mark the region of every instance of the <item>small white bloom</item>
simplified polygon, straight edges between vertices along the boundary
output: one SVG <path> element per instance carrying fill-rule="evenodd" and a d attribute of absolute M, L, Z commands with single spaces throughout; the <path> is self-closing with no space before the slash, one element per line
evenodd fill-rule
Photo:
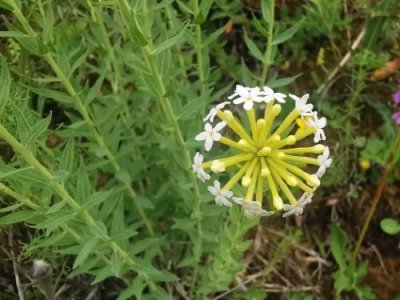
<path fill-rule="evenodd" d="M 267 103 L 275 99 L 276 100 L 280 103 L 285 103 L 285 101 L 286 95 L 282 93 L 275 93 L 272 89 L 267 86 L 264 86 L 263 89 L 264 91 L 260 93 L 263 95 L 264 95 L 263 101 Z"/>
<path fill-rule="evenodd" d="M 208 112 L 207 116 L 202 120 L 206 122 L 207 121 L 214 122 L 214 119 L 218 111 L 222 109 L 228 104 L 230 103 L 229 101 L 225 101 L 225 102 L 220 103 L 214 107 L 210 109 L 209 114 Z"/>
<path fill-rule="evenodd" d="M 250 218 L 257 217 L 270 216 L 274 214 L 274 212 L 273 211 L 269 211 L 262 209 L 262 207 L 260 203 L 255 201 L 246 201 L 241 198 L 235 197 L 233 197 L 232 200 L 243 207 L 245 215 Z"/>
<path fill-rule="evenodd" d="M 298 216 L 302 214 L 304 210 L 305 205 L 311 203 L 313 194 L 305 193 L 300 197 L 300 198 L 296 204 L 296 205 L 283 204 L 283 210 L 287 212 L 283 214 L 283 217 L 286 217 L 294 214 L 294 215 Z"/>
<path fill-rule="evenodd" d="M 328 168 L 330 167 L 332 163 L 332 159 L 330 157 L 329 159 L 330 152 L 328 147 L 325 147 L 324 151 L 323 152 L 321 156 L 320 154 L 317 158 L 320 163 L 320 166 L 318 170 L 315 174 L 318 178 L 321 178 L 325 173 L 327 169 Z"/>
<path fill-rule="evenodd" d="M 214 129 L 210 123 L 206 123 L 204 129 L 205 131 L 202 132 L 198 134 L 195 138 L 196 141 L 205 141 L 205 149 L 206 151 L 210 151 L 212 147 L 214 141 L 219 141 L 222 135 L 218 132 L 221 130 L 226 126 L 226 122 L 222 120 L 222 122 L 217 123 Z"/>
<path fill-rule="evenodd" d="M 203 161 L 203 156 L 198 152 L 197 152 L 194 157 L 194 162 L 192 166 L 193 171 L 202 182 L 206 182 L 204 181 L 210 179 L 210 175 L 205 172 L 201 165 Z"/>
<path fill-rule="evenodd" d="M 317 112 L 313 112 L 312 114 L 312 118 L 308 118 L 307 120 L 307 124 L 309 127 L 313 127 L 316 128 L 316 132 L 314 134 L 314 142 L 318 143 L 321 140 L 325 140 L 326 138 L 323 128 L 326 126 L 326 118 L 323 117 L 319 119 L 317 115 Z"/>
<path fill-rule="evenodd" d="M 254 102 L 259 102 L 263 101 L 263 97 L 260 93 L 260 88 L 256 87 L 254 88 L 250 88 L 239 85 L 237 85 L 234 94 L 233 94 L 227 98 L 230 99 L 236 98 L 233 101 L 234 104 L 242 104 L 243 102 L 243 106 L 245 110 L 250 110 L 253 106 Z"/>
<path fill-rule="evenodd" d="M 221 189 L 220 184 L 221 183 L 217 180 L 214 181 L 214 186 L 209 186 L 208 189 L 209 190 L 211 194 L 215 196 L 215 203 L 221 206 L 232 206 L 232 204 L 229 200 L 233 195 L 234 194 L 230 191 L 225 190 Z"/>
<path fill-rule="evenodd" d="M 309 99 L 309 94 L 306 94 L 304 95 L 300 98 L 292 94 L 289 94 L 290 97 L 295 101 L 295 105 L 296 109 L 301 113 L 299 114 L 303 117 L 304 116 L 311 115 L 312 113 L 313 105 L 311 104 L 307 104 L 307 100 Z"/>

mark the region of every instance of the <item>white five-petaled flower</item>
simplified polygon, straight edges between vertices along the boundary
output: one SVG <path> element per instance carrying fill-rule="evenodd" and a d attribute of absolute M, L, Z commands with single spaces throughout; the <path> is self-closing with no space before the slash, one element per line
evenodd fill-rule
<path fill-rule="evenodd" d="M 318 178 L 321 178 L 325 173 L 327 169 L 328 168 L 330 167 L 332 163 L 332 159 L 330 157 L 329 159 L 330 152 L 328 147 L 325 147 L 325 148 L 322 154 L 317 157 L 317 159 L 320 163 L 320 166 L 318 170 L 315 174 Z"/>
<path fill-rule="evenodd" d="M 205 131 L 202 132 L 198 134 L 195 138 L 196 141 L 205 141 L 205 149 L 206 151 L 210 151 L 212 147 L 214 141 L 219 141 L 221 138 L 221 134 L 218 132 L 221 130 L 226 126 L 226 122 L 222 120 L 222 122 L 217 123 L 213 129 L 212 125 L 210 123 L 206 123 L 204 129 Z"/>
<path fill-rule="evenodd" d="M 313 112 L 312 114 L 312 118 L 308 118 L 307 121 L 307 125 L 310 127 L 314 127 L 316 130 L 314 134 L 314 142 L 318 143 L 321 140 L 325 140 L 326 138 L 323 128 L 325 127 L 327 122 L 325 117 L 323 117 L 319 119 L 317 115 L 317 112 Z"/>
<path fill-rule="evenodd" d="M 218 111 L 219 110 L 223 109 L 226 105 L 230 103 L 229 101 L 225 101 L 225 102 L 220 103 L 214 107 L 210 109 L 209 114 L 208 112 L 207 116 L 202 120 L 206 122 L 207 121 L 214 122 L 214 119 Z"/>
<path fill-rule="evenodd" d="M 286 217 L 294 214 L 297 216 L 301 215 L 303 212 L 305 205 L 311 203 L 313 194 L 305 193 L 300 197 L 300 198 L 296 204 L 296 205 L 283 204 L 283 210 L 287 211 L 283 214 L 283 217 Z"/>
<path fill-rule="evenodd" d="M 244 214 L 248 217 L 257 217 L 270 216 L 274 214 L 274 212 L 273 211 L 269 211 L 262 209 L 262 207 L 260 203 L 255 201 L 246 201 L 241 198 L 237 197 L 233 197 L 232 200 L 243 207 L 244 211 Z"/>
<path fill-rule="evenodd" d="M 286 95 L 282 93 L 275 93 L 272 89 L 267 86 L 264 86 L 263 88 L 263 92 L 260 94 L 264 96 L 263 101 L 267 103 L 273 100 L 277 100 L 280 103 L 285 103 L 285 101 Z"/>
<path fill-rule="evenodd" d="M 213 186 L 209 186 L 208 189 L 209 190 L 211 194 L 215 196 L 215 203 L 221 206 L 232 206 L 232 204 L 229 200 L 233 195 L 234 194 L 230 191 L 221 189 L 220 184 L 221 183 L 217 180 L 215 180 Z"/>
<path fill-rule="evenodd" d="M 230 99 L 234 99 L 233 102 L 235 104 L 242 104 L 243 102 L 243 106 L 245 110 L 250 110 L 253 106 L 254 102 L 261 102 L 263 101 L 263 97 L 260 93 L 260 88 L 256 87 L 252 88 L 244 87 L 240 85 L 237 85 L 234 94 L 233 94 L 227 98 Z"/>
<path fill-rule="evenodd" d="M 203 156 L 198 152 L 197 151 L 194 157 L 194 162 L 192 166 L 193 172 L 196 173 L 197 177 L 203 182 L 206 180 L 210 179 L 210 175 L 205 172 L 201 165 L 203 161 Z"/>
<path fill-rule="evenodd" d="M 309 94 L 306 94 L 304 95 L 300 98 L 292 94 L 289 94 L 289 95 L 295 102 L 295 106 L 298 111 L 299 111 L 302 117 L 313 114 L 312 113 L 313 105 L 311 104 L 307 104 L 307 100 L 309 99 Z"/>

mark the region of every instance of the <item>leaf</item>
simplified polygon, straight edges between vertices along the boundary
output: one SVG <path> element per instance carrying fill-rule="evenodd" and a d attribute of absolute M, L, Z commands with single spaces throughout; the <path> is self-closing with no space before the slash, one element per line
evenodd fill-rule
<path fill-rule="evenodd" d="M 97 97 L 103 84 L 105 76 L 105 68 L 95 83 L 90 89 L 87 94 L 84 100 L 85 104 L 88 105 Z"/>
<path fill-rule="evenodd" d="M 51 119 L 51 113 L 47 118 L 43 119 L 40 120 L 33 125 L 30 129 L 25 136 L 25 138 L 21 140 L 21 142 L 27 145 L 31 145 L 37 142 L 38 138 L 45 133 L 49 126 Z"/>
<path fill-rule="evenodd" d="M 18 37 L 27 37 L 29 36 L 24 33 L 17 31 L 0 31 L 0 37 L 8 37 L 6 38 L 15 37 L 13 38 Z"/>
<path fill-rule="evenodd" d="M 5 213 L 7 212 L 16 210 L 18 208 L 24 204 L 21 203 L 17 203 L 6 207 L 4 207 L 0 209 L 0 213 Z"/>
<path fill-rule="evenodd" d="M 115 191 L 111 190 L 108 190 L 110 191 L 104 191 L 96 192 L 90 195 L 85 202 L 83 206 L 88 209 L 99 205 L 100 204 L 110 197 L 113 193 Z"/>
<path fill-rule="evenodd" d="M 24 85 L 26 87 L 30 90 L 36 94 L 45 98 L 53 99 L 54 100 L 59 102 L 62 104 L 71 104 L 72 102 L 72 98 L 68 95 L 66 93 L 48 89 L 42 88 L 38 88 L 26 86 Z"/>
<path fill-rule="evenodd" d="M 270 10 L 271 5 L 271 1 L 274 1 L 272 0 L 261 0 L 261 5 L 262 15 L 265 22 L 268 23 L 270 22 L 270 20 L 272 13 Z"/>
<path fill-rule="evenodd" d="M 90 232 L 94 233 L 93 234 L 101 239 L 106 239 L 108 235 L 107 234 L 107 229 L 103 222 L 101 221 L 97 221 L 91 225 L 90 228 Z"/>
<path fill-rule="evenodd" d="M 400 224 L 394 219 L 390 218 L 386 218 L 382 220 L 381 219 L 380 225 L 381 229 L 387 234 L 391 235 L 395 235 L 400 233 Z"/>
<path fill-rule="evenodd" d="M 6 61 L 5 57 L 1 57 L 1 64 L 0 83 L 1 81 L 0 88 L 0 116 L 1 116 L 8 101 L 9 101 L 9 97 L 11 82 L 11 80 Z"/>
<path fill-rule="evenodd" d="M 132 296 L 135 296 L 135 299 L 142 299 L 142 295 L 144 290 L 146 286 L 141 276 L 137 276 L 133 281 L 123 292 L 119 294 L 117 300 L 123 300 L 132 299 Z"/>
<path fill-rule="evenodd" d="M 261 61 L 264 61 L 264 57 L 263 55 L 256 45 L 248 36 L 246 30 L 245 32 L 244 39 L 247 46 L 250 51 L 251 54 L 257 59 Z"/>
<path fill-rule="evenodd" d="M 29 210 L 21 210 L 23 211 L 18 211 L 7 215 L 3 217 L 0 217 L 0 225 L 8 225 L 20 222 L 28 221 L 30 219 L 34 217 L 34 212 Z"/>
<path fill-rule="evenodd" d="M 73 139 L 69 139 L 61 155 L 60 162 L 60 169 L 68 171 L 68 172 L 72 172 L 74 168 L 75 156 L 75 143 Z"/>
<path fill-rule="evenodd" d="M 90 194 L 90 183 L 87 171 L 84 162 L 83 158 L 81 156 L 80 162 L 80 166 L 78 170 L 77 179 L 76 197 L 79 202 L 81 203 L 85 203 Z"/>
<path fill-rule="evenodd" d="M 0 179 L 3 179 L 10 176 L 23 172 L 30 170 L 32 170 L 32 167 L 27 167 L 25 168 L 13 169 L 13 170 L 5 172 L 4 174 L 2 171 L 1 169 L 0 171 Z"/>
<path fill-rule="evenodd" d="M 332 252 L 333 255 L 338 265 L 340 270 L 346 270 L 345 250 L 347 243 L 348 242 L 346 233 L 337 225 L 334 222 L 331 226 L 330 241 L 330 245 Z"/>
<path fill-rule="evenodd" d="M 92 253 L 96 246 L 99 240 L 97 236 L 94 236 L 87 240 L 85 240 L 85 242 L 82 248 L 82 249 L 76 258 L 74 262 L 73 266 L 74 270 L 76 268 L 83 263 L 88 256 Z"/>
<path fill-rule="evenodd" d="M 156 55 L 169 48 L 176 44 L 181 38 L 182 38 L 187 26 L 185 26 L 185 28 L 174 36 L 162 42 L 157 46 L 155 48 L 153 51 L 153 55 Z"/>
<path fill-rule="evenodd" d="M 300 21 L 295 24 L 291 27 L 280 33 L 273 39 L 272 45 L 277 45 L 282 43 L 288 40 L 299 30 L 303 23 L 303 20 L 305 19 L 301 19 Z"/>
<path fill-rule="evenodd" d="M 134 256 L 142 252 L 148 248 L 152 246 L 156 243 L 160 241 L 158 238 L 151 237 L 149 238 L 145 238 L 137 242 L 135 242 L 135 244 L 131 246 L 130 247 L 129 251 L 130 255 Z"/>
<path fill-rule="evenodd" d="M 368 265 L 365 261 L 358 266 L 353 274 L 354 282 L 357 283 L 360 281 L 367 275 L 368 271 Z"/>
<path fill-rule="evenodd" d="M 286 86 L 293 82 L 299 77 L 303 75 L 302 73 L 301 73 L 294 76 L 277 79 L 272 79 L 267 82 L 267 86 L 268 86 L 271 88 L 276 88 Z"/>

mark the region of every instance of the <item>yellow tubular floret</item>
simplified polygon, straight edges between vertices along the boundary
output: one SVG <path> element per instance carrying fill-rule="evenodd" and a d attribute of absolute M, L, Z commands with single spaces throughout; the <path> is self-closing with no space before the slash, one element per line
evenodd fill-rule
<path fill-rule="evenodd" d="M 256 199 L 257 202 L 261 204 L 262 204 L 263 200 L 263 180 L 262 176 L 259 175 L 257 181 Z"/>
<path fill-rule="evenodd" d="M 273 101 L 272 101 L 267 104 L 264 115 L 264 119 L 266 123 L 265 126 L 262 136 L 264 141 L 268 136 L 269 136 L 272 125 L 276 117 L 281 111 L 281 106 L 278 104 L 273 105 Z"/>
<path fill-rule="evenodd" d="M 281 140 L 281 137 L 278 135 L 273 135 L 267 139 L 264 143 L 264 145 L 268 145 L 272 144 Z"/>
<path fill-rule="evenodd" d="M 219 111 L 217 112 L 217 116 L 222 120 L 226 122 L 228 127 L 230 128 L 243 139 L 251 145 L 255 147 L 255 143 L 247 133 L 240 123 L 233 115 L 231 111 L 227 110 L 223 111 Z"/>
<path fill-rule="evenodd" d="M 299 140 L 303 139 L 308 136 L 315 133 L 316 129 L 312 127 L 309 127 L 302 130 L 303 131 L 295 132 L 297 133 L 293 136 L 295 136 L 297 140 Z"/>
<path fill-rule="evenodd" d="M 264 119 L 259 119 L 257 122 L 256 127 L 257 125 L 256 134 L 257 132 L 255 141 L 258 148 L 259 147 L 263 144 L 264 140 L 263 137 L 263 133 L 265 126 L 266 123 Z"/>
<path fill-rule="evenodd" d="M 287 145 L 293 145 L 296 141 L 297 140 L 295 136 L 293 135 L 289 135 L 288 137 L 277 142 L 271 144 L 270 147 L 274 149 L 278 149 Z"/>
<path fill-rule="evenodd" d="M 318 144 L 318 145 L 307 147 L 301 147 L 285 149 L 281 149 L 279 150 L 283 152 L 286 154 L 300 154 L 307 153 L 320 154 L 324 152 L 325 146 Z"/>
<path fill-rule="evenodd" d="M 260 150 L 257 152 L 257 156 L 263 156 L 267 155 L 271 153 L 271 148 L 267 146 L 264 147 Z"/>
<path fill-rule="evenodd" d="M 240 154 L 224 158 L 221 158 L 217 159 L 207 162 L 202 163 L 201 166 L 204 169 L 210 168 L 213 164 L 213 163 L 218 162 L 223 163 L 225 167 L 228 167 L 239 163 L 245 161 L 249 160 L 254 157 L 254 154 L 250 153 L 246 153 L 248 154 Z"/>
<path fill-rule="evenodd" d="M 264 157 L 260 157 L 261 167 L 261 171 L 260 173 L 262 177 L 265 177 L 269 175 L 270 173 L 270 171 L 268 167 Z"/>
<path fill-rule="evenodd" d="M 260 168 L 260 164 L 258 163 L 257 163 L 254 169 L 254 171 L 251 177 L 251 181 L 249 185 L 246 193 L 245 198 L 246 201 L 250 201 L 253 199 L 254 193 L 256 186 Z"/>
<path fill-rule="evenodd" d="M 279 194 L 273 178 L 272 177 L 271 173 L 270 172 L 267 176 L 268 185 L 272 195 L 273 203 L 274 207 L 279 210 L 281 210 L 283 206 L 283 204 L 282 200 L 279 196 Z"/>
<path fill-rule="evenodd" d="M 295 166 L 289 164 L 285 162 L 281 161 L 274 160 L 277 164 L 282 166 L 286 168 L 286 169 L 290 171 L 294 174 L 302 178 L 311 186 L 316 187 L 320 185 L 320 181 L 319 180 L 316 176 L 308 174 L 299 168 Z"/>
<path fill-rule="evenodd" d="M 269 166 L 270 164 L 271 173 L 273 168 L 283 180 L 289 185 L 294 187 L 298 185 L 298 181 L 295 176 L 294 176 L 283 167 L 276 163 L 275 160 L 271 159 L 267 159 Z"/>
<path fill-rule="evenodd" d="M 283 192 L 287 198 L 289 200 L 290 204 L 294 205 L 297 203 L 297 199 L 293 196 L 292 192 L 291 192 L 286 184 L 273 168 L 271 171 L 273 177 L 277 183 L 281 191 L 283 191 Z"/>
<path fill-rule="evenodd" d="M 242 184 L 244 187 L 248 187 L 251 181 L 251 176 L 256 166 L 257 164 L 258 166 L 258 157 L 254 158 L 253 159 L 243 178 L 242 179 Z"/>
<path fill-rule="evenodd" d="M 275 134 L 279 135 L 289 127 L 296 119 L 299 115 L 299 114 L 298 110 L 294 109 L 285 119 L 276 130 L 274 133 Z"/>
<path fill-rule="evenodd" d="M 252 135 L 254 141 L 256 140 L 257 132 L 256 118 L 255 113 L 253 108 L 249 109 L 251 110 L 246 110 L 247 116 L 248 117 L 251 129 Z"/>
<path fill-rule="evenodd" d="M 247 170 L 249 167 L 251 163 L 251 161 L 247 161 L 233 177 L 231 177 L 231 178 L 223 188 L 225 190 L 231 190 L 233 187 L 240 179 Z"/>
<path fill-rule="evenodd" d="M 243 152 L 256 152 L 257 150 L 257 148 L 251 145 L 242 139 L 238 141 L 240 142 L 236 142 L 230 139 L 225 137 L 220 137 L 222 138 L 218 141 L 221 143 L 226 145 Z"/>
<path fill-rule="evenodd" d="M 320 166 L 320 161 L 317 159 L 308 157 L 298 156 L 288 155 L 284 155 L 286 156 L 282 158 L 286 161 L 295 162 L 296 162 L 300 163 L 316 165 L 316 166 Z"/>

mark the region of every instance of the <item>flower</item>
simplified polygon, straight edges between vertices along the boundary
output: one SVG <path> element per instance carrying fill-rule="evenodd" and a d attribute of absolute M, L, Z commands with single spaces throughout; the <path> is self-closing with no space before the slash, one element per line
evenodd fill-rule
<path fill-rule="evenodd" d="M 225 101 L 225 102 L 220 103 L 211 109 L 207 115 L 207 116 L 202 120 L 206 122 L 207 121 L 214 122 L 214 119 L 218 111 L 222 109 L 228 104 L 230 103 L 229 101 Z"/>
<path fill-rule="evenodd" d="M 364 171 L 368 171 L 366 170 L 370 169 L 371 165 L 370 161 L 366 159 L 360 159 L 359 162 L 359 164 L 361 168 Z"/>
<path fill-rule="evenodd" d="M 400 125 L 400 111 L 398 112 L 397 112 L 393 114 L 393 118 L 395 122 L 395 124 Z"/>
<path fill-rule="evenodd" d="M 263 101 L 267 103 L 273 100 L 277 100 L 280 103 L 285 103 L 285 101 L 286 95 L 282 93 L 275 93 L 272 89 L 267 86 L 264 86 L 263 89 L 264 91 L 260 93 L 265 96 L 263 100 Z"/>
<path fill-rule="evenodd" d="M 214 129 L 210 123 L 206 123 L 204 129 L 205 131 L 202 132 L 198 134 L 195 138 L 196 141 L 205 141 L 205 147 L 206 151 L 210 151 L 212 147 L 214 141 L 219 141 L 222 135 L 218 132 L 221 130 L 226 126 L 226 122 L 222 120 L 222 122 L 217 123 Z"/>
<path fill-rule="evenodd" d="M 283 217 L 286 217 L 294 214 L 294 215 L 298 216 L 302 214 L 305 206 L 306 205 L 310 203 L 311 203 L 313 194 L 305 193 L 302 196 L 295 205 L 291 205 L 285 204 L 284 203 L 283 210 L 287 211 L 283 214 Z"/>
<path fill-rule="evenodd" d="M 203 156 L 198 152 L 197 151 L 194 157 L 194 162 L 192 166 L 193 171 L 202 182 L 205 182 L 205 180 L 209 180 L 210 179 L 210 175 L 205 172 L 201 165 L 203 161 Z"/>
<path fill-rule="evenodd" d="M 304 116 L 311 115 L 312 113 L 313 105 L 311 104 L 307 104 L 307 100 L 309 99 L 309 94 L 306 94 L 304 95 L 300 98 L 292 94 L 289 94 L 289 98 L 290 96 L 295 102 L 295 107 L 299 112 L 302 117 Z"/>
<path fill-rule="evenodd" d="M 269 216 L 273 215 L 275 213 L 273 211 L 269 211 L 262 209 L 262 207 L 260 203 L 255 201 L 246 201 L 242 198 L 236 197 L 232 197 L 233 201 L 242 206 L 244 210 L 245 215 L 250 218 L 254 217 L 258 217 Z"/>
<path fill-rule="evenodd" d="M 209 186 L 208 189 L 209 190 L 211 194 L 215 196 L 215 203 L 221 206 L 232 206 L 232 204 L 229 200 L 233 195 L 232 191 L 221 189 L 220 184 L 221 183 L 217 180 L 215 180 L 213 186 Z"/>
<path fill-rule="evenodd" d="M 394 94 L 392 96 L 393 101 L 397 104 L 400 104 L 400 90 L 399 90 Z M 400 88 L 400 83 L 399 86 Z"/>
<path fill-rule="evenodd" d="M 314 142 L 318 143 L 321 140 L 325 140 L 326 138 L 323 128 L 326 126 L 326 118 L 322 117 L 323 118 L 318 119 L 317 112 L 312 112 L 312 114 L 313 118 L 307 120 L 307 125 L 316 129 L 315 133 L 314 134 Z"/>
<path fill-rule="evenodd" d="M 197 154 L 194 169 L 200 180 L 204 180 L 204 175 L 199 169 L 203 171 L 210 169 L 217 177 L 223 171 L 223 178 L 227 178 L 223 185 L 219 180 L 214 181 L 214 185 L 207 187 L 218 205 L 232 206 L 234 202 L 242 206 L 243 213 L 249 217 L 267 216 L 273 214 L 272 210 L 284 211 L 284 216 L 302 213 L 305 205 L 311 201 L 312 194 L 320 184 L 320 178 L 333 161 L 329 156 L 329 149 L 322 144 L 314 144 L 326 138 L 323 129 L 326 125 L 326 118 L 318 118 L 317 112 L 312 112 L 313 104 L 307 104 L 308 93 L 300 98 L 290 94 L 291 98 L 295 100 L 295 108 L 289 111 L 281 106 L 285 99 L 285 94 L 274 91 L 268 87 L 263 87 L 262 91 L 257 87 L 251 88 L 237 85 L 234 94 L 229 97 L 233 104 L 242 104 L 246 113 L 234 115 L 242 106 L 232 111 L 226 108 L 229 104 L 224 102 L 212 108 L 206 117 L 205 130 L 194 138 L 199 141 L 205 141 L 205 150 L 209 151 L 214 143 L 224 145 L 224 152 L 228 147 L 230 155 L 222 155 L 203 161 Z M 263 209 L 263 201 L 269 197 L 268 208 Z M 209 124 L 217 117 L 220 121 L 213 127 Z M 303 139 L 313 135 L 314 139 L 303 143 Z M 228 136 L 223 133 L 225 127 L 229 128 Z M 302 197 L 296 196 L 298 190 L 302 191 Z M 236 193 L 243 194 L 243 198 L 236 197 Z M 281 113 L 287 114 L 278 118 Z"/>
<path fill-rule="evenodd" d="M 332 163 L 332 159 L 330 157 L 329 159 L 330 152 L 328 147 L 325 147 L 323 154 L 318 156 L 317 159 L 320 163 L 320 166 L 318 170 L 315 174 L 318 178 L 321 178 L 325 173 L 327 169 L 328 168 L 330 167 Z"/>
<path fill-rule="evenodd" d="M 244 87 L 240 85 L 237 85 L 235 91 L 232 95 L 227 98 L 230 99 L 234 99 L 233 102 L 235 104 L 243 104 L 244 109 L 248 111 L 249 110 L 253 107 L 254 102 L 261 102 L 263 99 L 260 94 L 260 88 L 257 87 L 253 88 Z"/>

